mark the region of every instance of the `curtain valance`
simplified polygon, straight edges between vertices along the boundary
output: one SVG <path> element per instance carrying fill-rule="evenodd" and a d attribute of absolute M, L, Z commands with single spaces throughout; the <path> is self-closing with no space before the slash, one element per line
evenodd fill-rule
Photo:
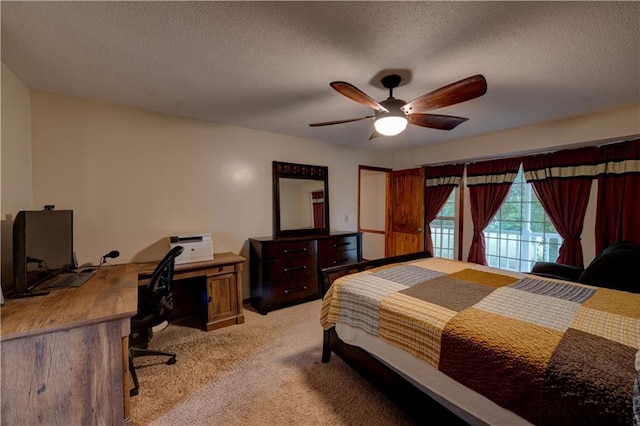
<path fill-rule="evenodd" d="M 599 152 L 600 162 L 597 166 L 597 175 L 608 174 L 614 175 L 631 174 L 640 174 L 640 139 L 636 139 L 630 141 L 603 146 L 598 148 Z"/>
<path fill-rule="evenodd" d="M 548 179 L 583 178 L 588 178 L 592 179 L 596 177 L 600 158 L 599 151 L 597 147 L 579 148 L 578 149 L 566 150 L 550 153 L 534 155 L 524 157 L 522 162 L 523 166 L 525 180 L 528 182 L 540 181 Z"/>
<path fill-rule="evenodd" d="M 322 190 L 318 191 L 312 191 L 311 193 L 312 199 L 312 203 L 323 203 L 324 201 L 324 191 Z"/>
<path fill-rule="evenodd" d="M 521 158 L 508 158 L 472 163 L 467 165 L 467 186 L 471 187 L 475 186 L 492 185 L 510 185 L 515 181 L 521 162 Z"/>
<path fill-rule="evenodd" d="M 617 175 L 630 174 L 640 174 L 640 139 L 624 141 L 598 147 L 590 147 L 560 151 L 544 154 L 537 154 L 523 157 L 522 161 L 525 179 L 528 182 L 552 179 L 587 177 L 594 179 L 603 174 Z"/>
<path fill-rule="evenodd" d="M 425 167 L 425 187 L 448 186 L 460 186 L 464 172 L 465 166 L 464 164 L 449 164 L 451 165 L 429 166 Z"/>

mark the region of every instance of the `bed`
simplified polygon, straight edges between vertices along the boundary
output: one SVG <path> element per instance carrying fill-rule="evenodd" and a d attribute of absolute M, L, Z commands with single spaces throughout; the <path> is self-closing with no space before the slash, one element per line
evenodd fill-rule
<path fill-rule="evenodd" d="M 420 423 L 439 415 L 449 416 L 448 422 L 501 425 L 540 425 L 637 424 L 638 402 L 638 372 L 640 340 L 640 294 L 511 272 L 460 261 L 431 257 L 423 253 L 364 262 L 321 270 L 324 296 L 319 320 L 324 330 L 323 362 L 330 362 L 331 352 L 335 353 L 404 408 Z"/>

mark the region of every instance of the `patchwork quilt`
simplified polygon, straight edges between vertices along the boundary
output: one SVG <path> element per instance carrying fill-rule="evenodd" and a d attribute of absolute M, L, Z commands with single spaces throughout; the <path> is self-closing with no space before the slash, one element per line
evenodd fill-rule
<path fill-rule="evenodd" d="M 391 265 L 341 277 L 333 283 L 322 301 L 321 324 L 325 330 L 339 323 L 345 323 L 363 330 L 419 358 L 461 383 L 535 424 L 546 425 L 631 424 L 637 421 L 638 406 L 634 407 L 635 383 L 639 377 L 635 360 L 640 348 L 640 294 L 595 287 L 503 271 L 469 263 L 436 258 L 430 258 L 411 262 Z"/>

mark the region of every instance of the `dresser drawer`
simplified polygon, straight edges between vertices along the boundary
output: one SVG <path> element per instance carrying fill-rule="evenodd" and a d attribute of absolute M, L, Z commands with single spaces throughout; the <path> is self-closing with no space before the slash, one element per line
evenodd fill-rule
<path fill-rule="evenodd" d="M 316 255 L 317 251 L 317 244 L 316 240 L 311 240 L 309 241 L 291 241 L 271 243 L 266 247 L 266 255 L 267 259 L 282 259 L 294 257 L 309 256 Z"/>
<path fill-rule="evenodd" d="M 318 276 L 314 274 L 298 280 L 290 280 L 286 282 L 272 282 L 269 289 L 269 305 L 275 306 L 287 304 L 315 296 L 319 296 Z"/>
<path fill-rule="evenodd" d="M 319 240 L 319 253 L 326 254 L 334 252 L 353 250 L 356 250 L 357 248 L 358 241 L 356 236 L 347 236 L 343 237 L 337 237 Z"/>
<path fill-rule="evenodd" d="M 313 275 L 317 274 L 316 267 L 316 256 L 307 256 L 305 257 L 294 257 L 269 261 L 267 263 L 266 280 L 270 282 L 286 282 L 301 279 L 309 275 Z"/>
<path fill-rule="evenodd" d="M 319 257 L 319 268 L 322 269 L 329 267 L 342 265 L 350 263 L 358 262 L 357 253 L 358 253 L 357 249 L 351 249 L 353 250 L 335 251 L 329 253 L 325 253 Z"/>

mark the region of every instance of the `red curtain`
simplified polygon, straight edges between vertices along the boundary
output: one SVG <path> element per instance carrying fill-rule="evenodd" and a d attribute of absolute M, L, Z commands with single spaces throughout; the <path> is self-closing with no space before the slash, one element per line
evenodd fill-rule
<path fill-rule="evenodd" d="M 523 157 L 523 166 L 526 181 L 532 184 L 533 190 L 553 225 L 564 241 L 559 251 L 557 262 L 573 266 L 584 267 L 583 253 L 581 241 L 582 230 L 592 182 L 596 175 L 597 147 L 558 151 L 554 153 Z"/>
<path fill-rule="evenodd" d="M 455 165 L 448 165 L 425 167 L 425 217 L 427 225 L 425 231 L 425 250 L 432 254 L 434 253 L 433 242 L 429 225 L 435 218 L 447 200 L 455 186 L 459 186 L 464 172 L 464 164 L 457 164 Z"/>
<path fill-rule="evenodd" d="M 628 240 L 640 243 L 640 139 L 603 146 L 599 149 L 602 160 L 598 167 L 598 187 L 595 236 L 597 254 L 612 243 Z"/>
<path fill-rule="evenodd" d="M 312 191 L 311 193 L 312 197 L 313 215 L 314 228 L 320 228 L 324 227 L 324 190 L 318 191 Z"/>
<path fill-rule="evenodd" d="M 467 185 L 469 189 L 469 193 L 471 208 L 471 214 L 474 228 L 472 240 L 468 258 L 469 262 L 486 265 L 486 251 L 483 231 L 488 225 L 499 209 L 509 192 L 511 185 L 515 179 L 521 162 L 521 158 L 508 158 L 469 164 L 467 168 Z"/>

